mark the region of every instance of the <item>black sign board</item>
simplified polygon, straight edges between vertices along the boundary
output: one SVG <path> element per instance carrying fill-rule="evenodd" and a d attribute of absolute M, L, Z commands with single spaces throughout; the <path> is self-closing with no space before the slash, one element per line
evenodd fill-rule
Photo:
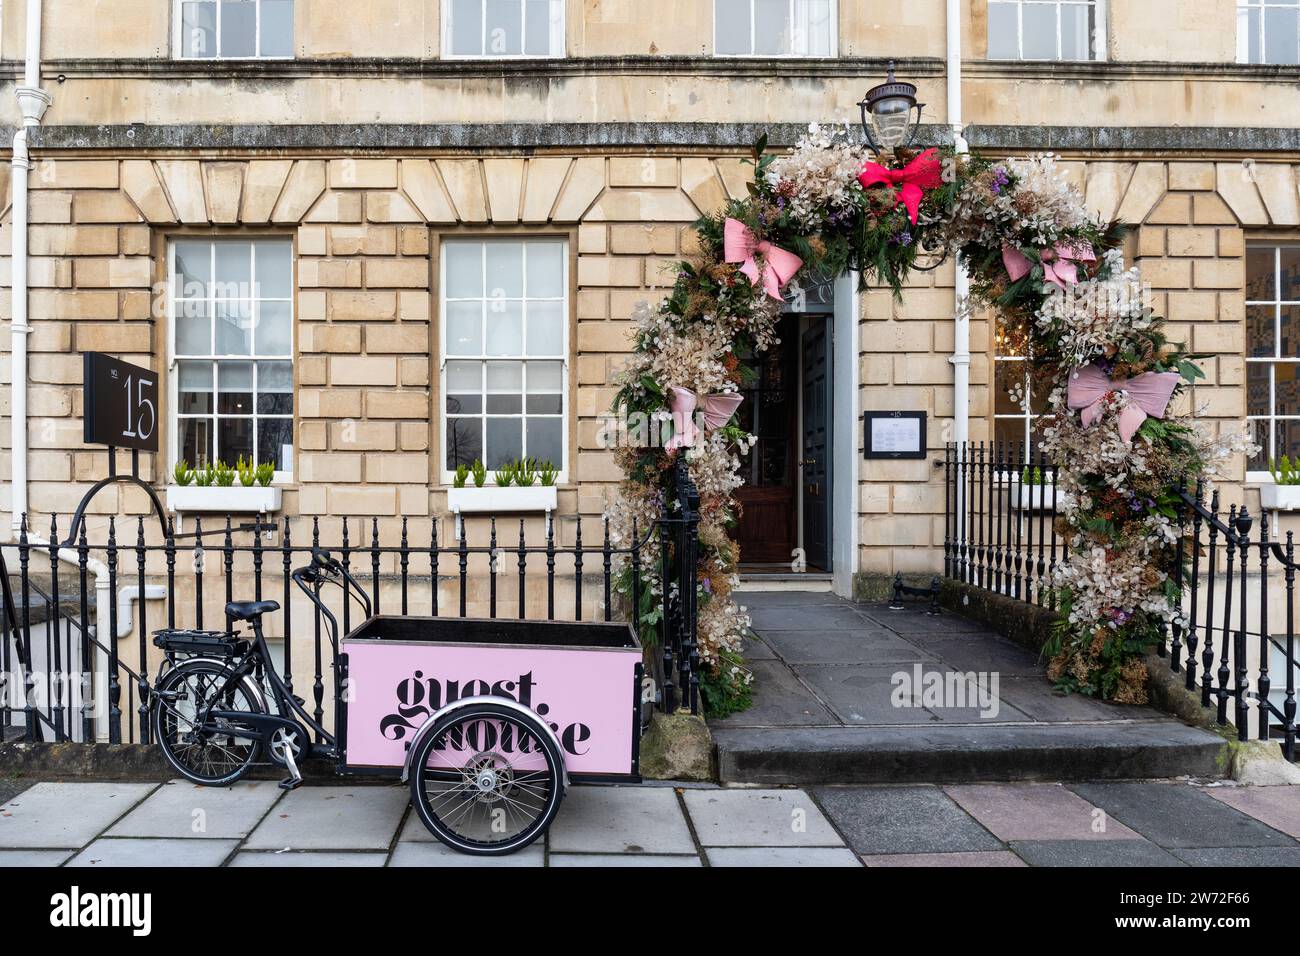
<path fill-rule="evenodd" d="M 83 394 L 84 442 L 149 451 L 158 451 L 158 376 L 151 370 L 127 363 L 102 353 L 86 352 L 82 354 L 84 363 Z"/>
<path fill-rule="evenodd" d="M 924 459 L 927 455 L 927 417 L 925 411 L 866 411 L 864 415 L 864 459 Z"/>

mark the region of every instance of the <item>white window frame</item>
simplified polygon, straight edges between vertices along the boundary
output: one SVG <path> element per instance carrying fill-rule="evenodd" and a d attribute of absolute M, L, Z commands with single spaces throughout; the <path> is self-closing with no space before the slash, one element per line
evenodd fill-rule
<path fill-rule="evenodd" d="M 993 62 L 1059 62 L 1070 63 L 1105 62 L 1108 57 L 1108 0 L 996 0 L 996 2 L 1015 3 L 1017 10 L 1017 58 L 988 58 Z M 1060 6 L 1077 4 L 1086 3 L 1093 5 L 1095 16 L 1094 37 L 1095 55 L 1088 59 L 1065 58 L 1061 56 L 1062 43 Z M 1023 19 L 1024 7 L 1031 6 L 1053 6 L 1058 8 L 1056 20 L 1056 42 L 1057 56 L 1048 60 L 1026 59 L 1024 55 L 1024 32 Z"/>
<path fill-rule="evenodd" d="M 829 54 L 812 54 L 791 52 L 782 54 L 760 53 L 753 52 L 755 45 L 755 20 L 753 8 L 754 0 L 750 0 L 750 53 L 718 53 L 718 21 L 716 0 L 709 0 L 713 7 L 713 55 L 718 58 L 733 59 L 769 59 L 773 58 L 830 60 L 838 58 L 838 34 L 839 0 L 830 0 L 830 8 L 829 15 L 830 25 Z M 794 0 L 787 0 L 788 20 L 792 37 L 794 32 Z"/>
<path fill-rule="evenodd" d="M 438 319 L 439 369 L 438 422 L 440 436 L 438 470 L 443 486 L 452 486 L 455 471 L 447 467 L 448 414 L 446 409 L 447 387 L 446 375 L 448 361 L 491 362 L 517 361 L 525 363 L 523 385 L 524 406 L 518 417 L 522 420 L 526 418 L 527 362 L 559 361 L 561 365 L 561 452 L 563 460 L 558 465 L 556 485 L 565 484 L 569 481 L 571 451 L 569 442 L 572 407 L 570 392 L 570 338 L 571 302 L 569 254 L 571 250 L 568 235 L 519 234 L 507 236 L 446 236 L 439 244 L 439 304 Z M 527 274 L 527 248 L 530 243 L 557 242 L 562 245 L 562 334 L 561 353 L 557 355 L 448 355 L 447 348 L 446 316 L 447 310 L 446 254 L 448 246 L 458 242 L 482 244 L 516 242 L 524 245 L 523 266 L 525 278 Z M 527 310 L 525 306 L 522 333 L 523 350 L 527 349 Z M 488 468 L 486 486 L 495 486 L 494 469 Z M 521 428 L 521 435 L 526 436 L 526 430 Z M 537 301 L 551 301 L 537 297 Z"/>
<path fill-rule="evenodd" d="M 188 56 L 184 54 L 183 21 L 183 4 L 186 0 L 173 0 L 172 10 L 173 28 L 173 59 L 189 62 L 232 61 L 290 61 L 296 57 L 293 52 L 285 56 L 266 56 L 255 53 L 250 56 L 226 56 L 221 54 L 221 29 L 220 0 L 214 0 L 217 8 L 216 33 L 217 53 L 211 57 Z M 254 51 L 260 50 L 262 11 L 262 0 L 256 0 Z M 290 50 L 296 49 L 296 33 L 298 4 L 303 0 L 294 0 L 294 34 L 290 38 Z"/>
<path fill-rule="evenodd" d="M 567 37 L 567 5 L 563 0 L 559 0 L 560 19 L 557 27 L 560 49 L 543 55 L 522 52 L 524 18 L 526 14 L 526 3 L 521 2 L 521 52 L 517 54 L 500 54 L 487 52 L 477 53 L 456 53 L 452 51 L 452 0 L 441 0 L 441 18 L 442 22 L 440 55 L 442 59 L 457 60 L 506 60 L 529 59 L 562 59 L 566 57 Z M 483 17 L 486 21 L 486 0 L 480 0 Z"/>
<path fill-rule="evenodd" d="M 1002 355 L 995 352 L 993 359 L 994 365 L 993 372 L 991 413 L 993 424 L 992 440 L 996 441 L 996 427 L 999 422 L 1022 422 L 1022 433 L 1020 440 L 1024 441 L 1026 455 L 1031 455 L 1033 451 L 1033 422 L 1045 416 L 1033 412 L 1032 397 L 1032 378 L 1029 374 L 1025 356 L 1016 356 Z M 1022 370 L 1022 378 L 1026 405 L 1016 414 L 998 413 L 998 365 L 1008 365 L 1012 363 L 1018 364 Z"/>
<path fill-rule="evenodd" d="M 296 248 L 291 238 L 281 235 L 238 237 L 218 237 L 198 235 L 175 235 L 167 239 L 166 339 L 168 380 L 167 434 L 172 463 L 180 459 L 181 451 L 179 436 L 179 361 L 196 361 L 289 362 L 292 370 L 291 394 L 293 398 L 293 410 L 291 416 L 260 416 L 290 419 L 290 433 L 295 461 L 298 454 L 299 407 L 297 385 L 296 326 Z M 259 242 L 284 242 L 290 248 L 289 303 L 290 340 L 288 354 L 262 355 L 227 355 L 214 353 L 210 356 L 178 356 L 176 345 L 175 291 L 176 287 L 175 253 L 176 242 L 208 242 L 213 249 L 212 268 L 215 273 L 215 246 L 222 242 L 247 242 L 252 246 Z M 294 481 L 294 461 L 289 470 L 275 470 L 272 484 L 290 484 Z M 206 296 L 210 321 L 215 321 L 214 296 L 210 289 Z M 214 375 L 212 419 L 219 417 L 216 408 L 218 382 Z M 256 257 L 252 256 L 250 283 L 256 284 Z M 256 457 L 256 424 L 254 424 L 253 450 Z M 226 461 L 232 468 L 236 462 Z M 259 417 L 254 409 L 253 420 Z M 170 463 L 165 474 L 170 475 Z"/>
<path fill-rule="evenodd" d="M 1266 65 L 1272 63 L 1266 56 L 1267 41 L 1266 10 L 1275 8 L 1295 11 L 1297 7 L 1295 3 L 1286 3 L 1275 0 L 1237 0 L 1237 62 L 1241 64 Z M 1249 55 L 1249 18 L 1247 14 L 1251 10 L 1260 10 L 1259 23 L 1259 47 L 1261 59 L 1253 62 Z M 1300 60 L 1300 26 L 1296 40 L 1298 57 Z M 1295 61 L 1280 65 L 1295 65 Z"/>
<path fill-rule="evenodd" d="M 1280 354 L 1281 311 L 1284 306 L 1300 306 L 1300 299 L 1284 299 L 1281 281 L 1281 250 L 1285 248 L 1296 248 L 1296 242 L 1258 240 L 1248 244 L 1255 249 L 1270 248 L 1274 255 L 1274 298 L 1270 300 L 1245 300 L 1246 307 L 1274 307 L 1273 356 L 1250 356 L 1249 321 L 1246 325 L 1245 364 L 1260 364 L 1271 367 L 1278 365 L 1300 365 L 1300 355 L 1284 356 Z M 1300 414 L 1290 415 L 1277 415 L 1276 377 L 1270 373 L 1269 415 L 1249 415 L 1249 401 L 1247 397 L 1247 428 L 1256 428 L 1252 423 L 1261 422 L 1267 424 L 1267 434 L 1263 452 L 1267 460 L 1276 459 L 1275 434 L 1274 423 L 1280 420 L 1300 422 Z M 1267 471 L 1249 471 L 1245 472 L 1247 483 L 1273 483 L 1272 475 Z M 1246 389 L 1249 394 L 1249 374 L 1246 375 Z"/>

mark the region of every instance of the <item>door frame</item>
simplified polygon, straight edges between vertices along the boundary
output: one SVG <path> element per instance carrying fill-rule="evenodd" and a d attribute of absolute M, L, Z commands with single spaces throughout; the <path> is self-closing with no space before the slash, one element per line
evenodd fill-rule
<path fill-rule="evenodd" d="M 831 382 L 832 446 L 835 450 L 831 464 L 832 474 L 831 539 L 832 589 L 837 595 L 848 598 L 853 597 L 853 583 L 859 567 L 858 528 L 859 467 L 862 451 L 858 409 L 859 387 L 859 310 L 858 277 L 856 272 L 849 272 L 836 279 L 834 289 L 830 366 Z"/>

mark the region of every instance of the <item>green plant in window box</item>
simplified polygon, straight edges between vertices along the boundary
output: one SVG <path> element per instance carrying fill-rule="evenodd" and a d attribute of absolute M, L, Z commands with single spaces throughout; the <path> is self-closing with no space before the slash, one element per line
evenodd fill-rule
<path fill-rule="evenodd" d="M 274 464 L 270 462 L 264 462 L 256 467 L 254 474 L 256 482 L 262 487 L 269 487 L 273 481 L 275 469 Z"/>
<path fill-rule="evenodd" d="M 531 458 L 518 460 L 514 467 L 514 473 L 515 483 L 520 487 L 531 487 L 534 483 L 536 479 L 536 471 L 537 465 L 535 459 Z"/>
<path fill-rule="evenodd" d="M 500 467 L 496 469 L 494 474 L 496 486 L 502 488 L 509 487 L 512 483 L 515 477 L 516 471 L 516 465 L 512 463 L 503 463 Z"/>
<path fill-rule="evenodd" d="M 555 485 L 558 477 L 558 470 L 551 461 L 547 460 L 541 464 L 539 471 L 540 485 L 548 487 Z"/>
<path fill-rule="evenodd" d="M 485 466 L 480 459 L 475 459 L 471 468 L 471 473 L 475 487 L 483 487 L 486 481 L 487 471 Z"/>
<path fill-rule="evenodd" d="M 459 463 L 456 467 L 453 478 L 453 488 L 464 488 L 469 475 L 469 467 L 463 463 Z"/>
<path fill-rule="evenodd" d="M 1021 481 L 1022 485 L 1043 485 L 1048 483 L 1041 468 L 1036 466 L 1032 468 L 1026 465 L 1021 474 Z"/>
<path fill-rule="evenodd" d="M 239 482 L 242 487 L 250 487 L 254 486 L 256 479 L 256 470 L 252 461 L 246 459 L 241 455 L 238 460 L 235 467 Z"/>
<path fill-rule="evenodd" d="M 195 470 L 190 467 L 187 461 L 181 460 L 175 463 L 173 470 L 173 477 L 177 485 L 182 486 L 188 486 L 195 480 L 196 474 Z"/>
<path fill-rule="evenodd" d="M 218 460 L 215 467 L 215 482 L 218 487 L 231 487 L 234 483 L 236 476 L 236 470 L 221 460 Z"/>
<path fill-rule="evenodd" d="M 1293 461 L 1289 456 L 1285 455 L 1278 461 L 1270 458 L 1269 465 L 1269 471 L 1277 485 L 1286 486 L 1293 486 L 1300 485 L 1300 459 Z"/>
<path fill-rule="evenodd" d="M 197 485 L 203 487 L 212 486 L 216 481 L 217 471 L 214 465 L 210 462 L 204 464 L 201 468 L 196 469 L 195 478 Z"/>

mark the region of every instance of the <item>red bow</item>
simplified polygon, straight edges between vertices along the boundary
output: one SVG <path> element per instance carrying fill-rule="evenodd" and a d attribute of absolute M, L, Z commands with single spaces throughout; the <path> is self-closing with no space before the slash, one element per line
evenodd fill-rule
<path fill-rule="evenodd" d="M 882 184 L 898 188 L 894 206 L 901 203 L 906 207 L 912 225 L 917 225 L 920 204 L 926 191 L 939 187 L 942 183 L 942 169 L 936 148 L 932 147 L 917 156 L 902 169 L 894 170 L 874 162 L 867 162 L 857 178 L 864 188 Z"/>

